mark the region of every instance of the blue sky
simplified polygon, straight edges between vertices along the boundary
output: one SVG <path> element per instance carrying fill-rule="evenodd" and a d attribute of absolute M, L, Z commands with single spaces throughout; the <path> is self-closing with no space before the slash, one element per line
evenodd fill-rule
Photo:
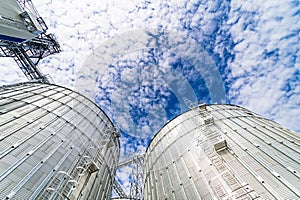
<path fill-rule="evenodd" d="M 64 52 L 45 59 L 38 65 L 45 74 L 50 74 L 56 83 L 80 91 L 97 103 L 123 131 L 122 144 L 122 155 L 131 155 L 137 151 L 143 152 L 150 139 L 164 123 L 187 109 L 183 99 L 188 99 L 195 102 L 218 103 L 224 102 L 243 106 L 265 117 L 273 120 L 300 133 L 300 52 L 300 0 L 275 1 L 255 0 L 240 1 L 236 0 L 204 0 L 200 1 L 166 0 L 161 1 L 129 0 L 119 1 L 115 0 L 91 1 L 67 0 L 34 0 L 35 5 L 49 27 L 49 31 L 56 35 Z M 27 80 L 12 59 L 0 59 L 1 85 Z"/>

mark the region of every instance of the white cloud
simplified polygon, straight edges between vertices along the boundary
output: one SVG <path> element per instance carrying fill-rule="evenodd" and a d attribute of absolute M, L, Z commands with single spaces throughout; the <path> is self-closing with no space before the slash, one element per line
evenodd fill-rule
<path fill-rule="evenodd" d="M 12 58 L 1 58 L 0 61 L 0 70 L 1 74 L 0 81 L 0 85 L 8 85 L 12 83 L 19 82 L 23 82 L 27 81 L 27 79 L 18 66 L 14 61 Z"/>
<path fill-rule="evenodd" d="M 295 88 L 283 89 L 286 84 L 293 84 L 299 86 L 299 79 L 292 81 L 295 73 L 299 72 L 299 67 L 294 57 L 299 58 L 299 34 L 294 34 L 299 32 L 300 25 L 298 22 L 298 17 L 293 15 L 298 9 L 291 6 L 290 2 L 284 2 L 277 1 L 273 2 L 261 1 L 253 1 L 246 3 L 238 3 L 233 0 L 230 24 L 233 23 L 230 29 L 235 41 L 240 41 L 235 47 L 235 60 L 229 64 L 232 71 L 232 76 L 235 80 L 229 94 L 236 99 L 231 103 L 238 103 L 266 117 L 282 123 L 295 130 L 300 130 L 296 122 L 300 120 L 300 113 L 299 109 L 293 110 L 297 104 L 295 99 L 300 99 L 300 95 Z M 291 110 L 288 113 L 286 109 Z"/>
<path fill-rule="evenodd" d="M 164 123 L 166 119 L 166 98 L 161 98 L 157 103 L 151 104 L 151 100 L 157 100 L 155 94 L 159 91 L 161 96 L 167 97 L 171 94 L 169 90 L 173 85 L 178 91 L 177 97 L 183 96 L 188 84 L 171 70 L 170 65 L 177 57 L 169 56 L 173 53 L 191 54 L 190 58 L 198 62 L 203 54 L 199 52 L 192 52 L 194 45 L 179 45 L 175 53 L 165 48 L 163 55 L 156 53 L 159 63 L 149 62 L 151 56 L 141 49 L 145 48 L 145 42 L 140 38 L 125 38 L 133 42 L 119 44 L 113 37 L 129 31 L 151 28 L 172 32 L 186 42 L 188 38 L 195 38 L 199 43 L 206 41 L 205 45 L 213 46 L 212 50 L 220 55 L 221 61 L 226 57 L 225 50 L 233 54 L 235 58 L 232 62 L 228 60 L 226 72 L 230 69 L 230 73 L 222 74 L 230 84 L 228 97 L 231 102 L 241 105 L 268 118 L 275 120 L 291 129 L 300 131 L 298 124 L 300 117 L 299 101 L 300 97 L 299 74 L 299 31 L 300 27 L 299 16 L 294 15 L 298 8 L 293 8 L 290 1 L 274 1 L 254 0 L 243 2 L 236 0 L 230 1 L 230 9 L 228 2 L 211 0 L 205 1 L 189 1 L 177 0 L 153 1 L 131 0 L 113 1 L 105 0 L 101 1 L 57 0 L 36 0 L 34 2 L 39 12 L 49 26 L 49 31 L 57 36 L 64 52 L 44 59 L 39 66 L 45 74 L 50 74 L 57 84 L 72 88 L 76 87 L 76 77 L 82 68 L 89 61 L 91 52 L 97 54 L 104 60 L 90 60 L 89 76 L 83 77 L 84 89 L 85 95 L 94 98 L 96 94 L 100 106 L 104 108 L 108 115 L 130 134 L 151 137 Z M 2 75 L 0 85 L 27 80 L 12 60 L 0 59 L 0 70 Z M 148 110 L 150 121 L 143 123 L 147 120 L 141 116 L 142 126 L 135 126 L 129 113 L 131 105 Z M 144 141 L 130 141 L 126 138 L 122 138 L 122 155 L 129 155 L 138 149 L 143 151 L 146 145 Z M 204 67 L 200 74 L 206 77 L 210 75 Z M 116 51 L 117 45 L 123 45 L 124 51 L 120 52 Z M 128 177 L 128 169 L 121 176 L 123 181 Z M 98 88 L 89 81 L 97 78 Z M 96 47 L 105 43 L 108 47 L 100 49 Z M 129 52 L 131 45 L 139 47 Z M 145 59 L 139 63 L 134 61 L 141 58 Z M 230 49 L 230 42 L 234 43 L 232 49 Z M 233 38 L 224 38 L 229 34 Z M 232 40 L 227 44 L 225 39 Z M 150 46 L 156 43 L 154 39 Z M 107 67 L 110 63 L 115 66 Z M 228 17 L 228 22 L 223 18 Z M 223 30 L 227 35 L 222 35 Z M 127 181 L 124 186 L 129 186 Z M 161 42 L 168 42 L 161 39 Z M 207 79 L 207 83 L 212 80 Z"/>

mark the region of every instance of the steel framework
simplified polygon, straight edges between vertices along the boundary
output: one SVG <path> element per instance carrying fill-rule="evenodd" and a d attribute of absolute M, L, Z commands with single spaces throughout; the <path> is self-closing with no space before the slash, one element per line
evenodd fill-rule
<path fill-rule="evenodd" d="M 143 198 L 143 172 L 144 154 L 140 154 L 132 157 L 118 164 L 118 168 L 121 168 L 126 166 L 130 166 L 132 167 L 131 178 L 131 182 L 129 194 L 128 193 L 127 195 L 122 186 L 117 179 L 117 176 L 114 182 L 113 187 L 114 192 L 119 196 L 115 198 L 129 199 L 132 200 L 142 200 Z"/>
<path fill-rule="evenodd" d="M 131 184 L 130 191 L 130 199 L 135 200 L 142 200 L 143 198 L 143 170 L 144 156 L 135 156 L 132 160 L 132 180 L 133 180 Z"/>
<path fill-rule="evenodd" d="M 42 18 L 38 13 L 31 1 L 32 0 L 18 0 L 19 4 L 24 11 L 25 15 L 27 11 L 33 14 L 37 21 L 41 27 L 43 32 L 39 34 L 34 38 L 23 42 L 17 42 L 2 40 L 0 40 L 0 57 L 10 57 L 14 59 L 26 77 L 30 80 L 39 80 L 42 82 L 47 83 L 52 82 L 49 76 L 45 76 L 40 70 L 37 66 L 40 60 L 52 54 L 58 53 L 61 51 L 60 46 L 57 40 L 53 34 L 45 34 L 48 28 L 46 24 Z M 26 23 L 24 20 L 24 24 Z"/>

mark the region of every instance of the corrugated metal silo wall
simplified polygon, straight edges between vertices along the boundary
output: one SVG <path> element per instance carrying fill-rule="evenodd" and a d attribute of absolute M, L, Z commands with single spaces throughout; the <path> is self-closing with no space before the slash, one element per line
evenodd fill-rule
<path fill-rule="evenodd" d="M 266 119 L 241 107 L 230 105 L 213 105 L 207 106 L 203 105 L 187 112 L 172 120 L 161 129 L 153 139 L 148 148 L 145 156 L 144 187 L 144 196 L 145 200 L 160 199 L 245 199 L 300 199 L 300 139 L 299 134 L 289 130 L 272 121 Z"/>
<path fill-rule="evenodd" d="M 24 83 L 0 88 L 0 199 L 78 199 L 109 199 L 119 156 L 119 141 L 113 134 L 114 128 L 111 122 L 102 110 L 91 101 L 79 94 L 68 89 L 54 85 L 35 83 Z"/>

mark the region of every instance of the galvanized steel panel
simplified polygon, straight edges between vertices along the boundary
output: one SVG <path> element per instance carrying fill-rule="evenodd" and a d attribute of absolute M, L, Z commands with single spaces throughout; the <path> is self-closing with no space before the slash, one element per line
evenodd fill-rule
<path fill-rule="evenodd" d="M 281 127 L 276 123 L 263 118 L 256 114 L 241 107 L 230 105 L 206 105 L 207 113 L 199 112 L 197 107 L 179 116 L 167 124 L 161 129 L 150 143 L 145 155 L 145 170 L 144 199 L 164 199 L 166 196 L 171 199 L 198 199 L 196 192 L 204 199 L 228 198 L 245 199 L 260 198 L 264 199 L 283 198 L 296 199 L 300 198 L 300 182 L 299 169 L 300 147 L 297 142 L 300 138 L 298 134 Z M 226 147 L 218 150 L 215 144 L 221 141 L 223 137 Z M 213 122 L 205 124 L 205 119 L 210 115 L 214 118 Z M 164 188 L 169 188 L 174 196 L 170 197 L 170 191 L 166 192 Z"/>
<path fill-rule="evenodd" d="M 0 188 L 1 198 L 22 199 L 47 199 L 51 197 L 55 198 L 63 193 L 69 195 L 69 186 L 65 187 L 69 180 L 78 181 L 78 185 L 83 185 L 86 180 L 81 179 L 76 175 L 79 168 L 84 170 L 79 173 L 89 173 L 86 167 L 88 167 L 98 149 L 103 149 L 98 153 L 95 161 L 100 170 L 93 172 L 98 174 L 94 184 L 88 184 L 90 188 L 84 188 L 83 192 L 94 193 L 98 197 L 104 194 L 104 199 L 109 199 L 111 192 L 112 184 L 119 155 L 119 140 L 113 139 L 111 132 L 107 132 L 108 137 L 104 136 L 103 132 L 107 131 L 109 127 L 114 127 L 104 112 L 86 98 L 65 88 L 54 85 L 49 85 L 37 83 L 25 83 L 2 87 L 0 89 L 1 93 L 0 97 L 5 97 L 0 102 L 6 113 L 0 113 L 0 128 L 2 132 L 1 136 L 5 138 L 0 141 L 0 146 L 3 150 L 0 160 L 1 169 L 0 174 Z M 5 98 L 13 96 L 14 100 L 10 99 L 8 100 L 13 103 L 7 104 Z M 88 155 L 91 157 L 86 157 L 86 163 L 80 161 Z M 108 142 L 112 142 L 113 146 L 104 145 Z M 88 197 L 93 194 L 83 194 Z M 93 144 L 96 148 L 89 148 Z M 2 115 L 8 116 L 2 119 Z M 48 188 L 54 188 L 55 192 Z M 99 163 L 102 160 L 107 161 Z"/>

